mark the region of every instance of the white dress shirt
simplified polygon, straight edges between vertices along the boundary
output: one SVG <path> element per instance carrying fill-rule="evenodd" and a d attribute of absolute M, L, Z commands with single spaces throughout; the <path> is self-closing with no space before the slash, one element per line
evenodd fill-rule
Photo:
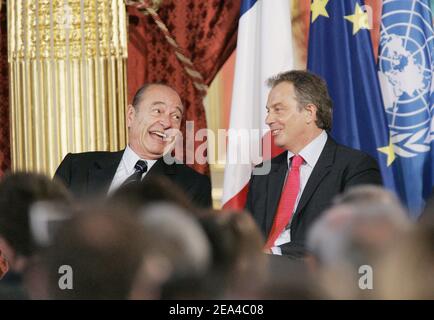
<path fill-rule="evenodd" d="M 301 150 L 299 154 L 304 160 L 300 168 L 300 189 L 295 202 L 291 218 L 292 219 L 297 208 L 300 199 L 304 189 L 311 174 L 323 150 L 327 140 L 327 133 L 323 130 L 320 135 L 319 135 Z M 281 255 L 281 249 L 279 246 L 283 244 L 291 242 L 290 231 L 290 227 L 291 221 L 286 228 L 279 236 L 276 240 L 273 247 L 271 249 L 272 253 L 277 255 Z M 291 169 L 291 158 L 295 155 L 288 150 L 288 174 Z"/>
<path fill-rule="evenodd" d="M 117 169 L 117 170 L 112 181 L 109 189 L 108 194 L 110 194 L 121 186 L 122 183 L 131 175 L 135 172 L 135 166 L 138 160 L 145 160 L 147 163 L 147 171 L 142 175 L 142 179 L 146 175 L 157 160 L 152 160 L 142 159 L 127 145 Z"/>

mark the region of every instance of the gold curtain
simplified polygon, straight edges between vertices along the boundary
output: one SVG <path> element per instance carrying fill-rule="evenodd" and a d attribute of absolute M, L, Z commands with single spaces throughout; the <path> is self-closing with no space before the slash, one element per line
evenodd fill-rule
<path fill-rule="evenodd" d="M 126 75 L 127 42 L 125 5 L 123 0 L 8 0 L 7 5 L 8 14 L 10 86 L 11 152 L 13 170 L 37 171 L 52 175 L 66 153 L 99 150 L 118 150 L 124 147 L 126 142 L 125 111 L 127 102 Z"/>

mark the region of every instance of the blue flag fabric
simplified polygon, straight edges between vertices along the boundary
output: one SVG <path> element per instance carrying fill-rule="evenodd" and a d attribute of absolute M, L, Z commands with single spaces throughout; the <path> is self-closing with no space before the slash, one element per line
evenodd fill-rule
<path fill-rule="evenodd" d="M 434 84 L 432 80 L 433 70 L 434 38 L 431 9 L 429 0 L 389 0 L 383 2 L 381 32 L 378 67 L 378 73 L 381 85 L 385 109 L 390 130 L 391 140 L 394 146 L 395 159 L 393 165 L 397 170 L 397 176 L 403 188 L 402 197 L 415 216 L 424 205 L 424 201 L 431 193 L 434 184 L 433 169 L 434 151 L 432 143 L 434 134 L 433 127 Z"/>
<path fill-rule="evenodd" d="M 243 0 L 241 5 L 240 12 L 240 17 L 254 6 L 257 1 L 258 0 Z"/>
<path fill-rule="evenodd" d="M 388 127 L 383 105 L 381 93 L 369 30 L 369 18 L 362 1 L 350 0 L 314 0 L 311 5 L 311 17 L 308 52 L 308 69 L 326 80 L 330 95 L 333 101 L 333 125 L 331 135 L 340 143 L 365 152 L 376 158 L 380 167 L 385 187 L 396 192 L 396 188 L 393 165 L 393 147 L 390 142 Z"/>

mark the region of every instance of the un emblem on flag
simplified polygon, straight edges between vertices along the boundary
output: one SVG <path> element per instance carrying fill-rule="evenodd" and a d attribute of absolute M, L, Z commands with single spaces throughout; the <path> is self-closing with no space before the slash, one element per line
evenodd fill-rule
<path fill-rule="evenodd" d="M 434 98 L 433 94 L 434 86 L 432 79 L 433 71 L 434 36 L 432 26 L 431 12 L 429 7 L 414 1 L 401 1 L 390 1 L 384 4 L 379 55 L 379 76 L 385 109 L 391 134 L 391 140 L 394 145 L 395 155 L 407 158 L 413 157 L 430 150 L 430 144 L 433 136 L 434 124 L 432 119 Z"/>

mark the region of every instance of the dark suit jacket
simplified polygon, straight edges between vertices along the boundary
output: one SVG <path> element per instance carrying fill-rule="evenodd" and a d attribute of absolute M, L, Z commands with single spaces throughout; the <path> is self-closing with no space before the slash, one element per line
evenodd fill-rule
<path fill-rule="evenodd" d="M 109 188 L 123 155 L 123 150 L 116 152 L 90 152 L 74 154 L 71 153 L 67 154 L 55 173 L 55 178 L 63 182 L 76 197 L 80 198 L 105 195 Z M 183 189 L 190 198 L 196 205 L 204 207 L 210 207 L 212 203 L 211 198 L 211 183 L 209 177 L 198 173 L 184 164 L 175 164 L 167 165 L 161 157 L 152 167 L 146 175 L 145 178 L 155 175 L 163 175 L 169 178 L 173 182 Z"/>
<path fill-rule="evenodd" d="M 339 145 L 328 136 L 326 144 L 311 174 L 303 192 L 291 222 L 291 242 L 281 246 L 283 254 L 296 257 L 304 253 L 304 244 L 307 231 L 323 211 L 328 207 L 335 196 L 352 186 L 360 184 L 382 184 L 380 172 L 376 162 L 372 157 L 362 152 Z M 247 198 L 246 208 L 250 211 L 265 237 L 269 235 L 280 198 L 288 168 L 287 152 L 284 152 L 271 160 L 271 170 L 269 174 L 252 176 L 249 185 L 249 192 Z"/>

